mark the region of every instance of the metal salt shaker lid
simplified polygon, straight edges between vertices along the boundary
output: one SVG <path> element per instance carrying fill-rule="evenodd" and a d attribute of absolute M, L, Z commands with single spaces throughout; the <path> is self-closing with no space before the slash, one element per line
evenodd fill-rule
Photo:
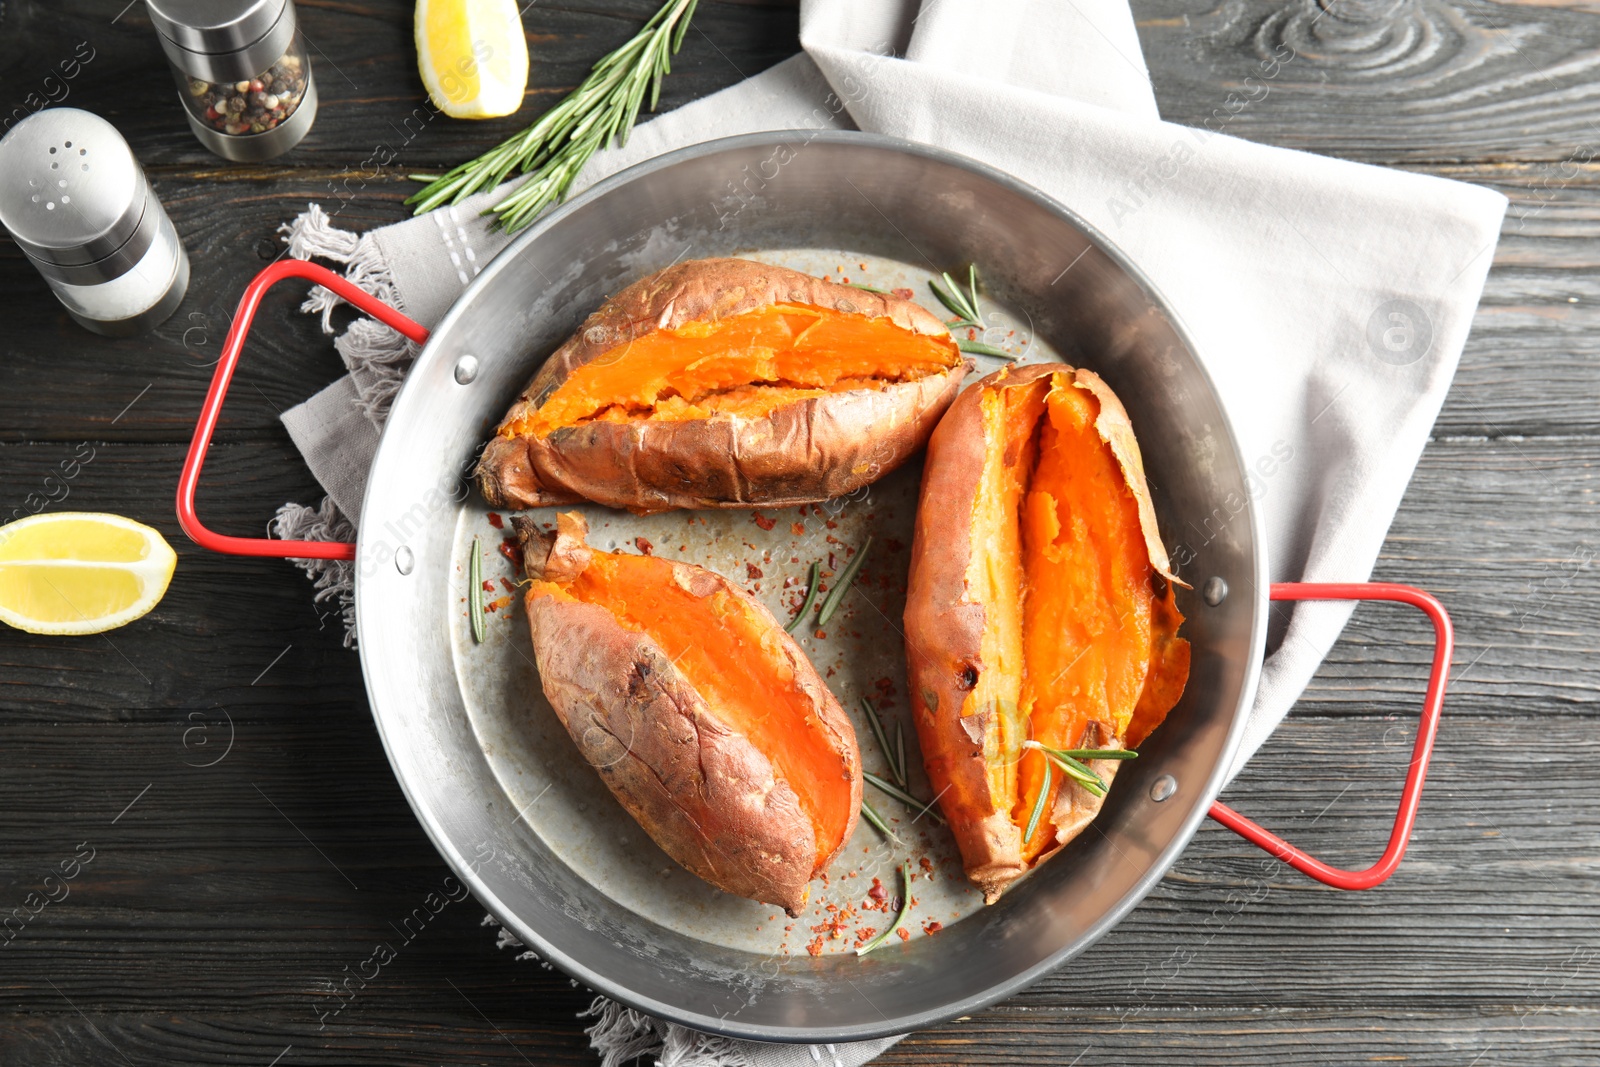
<path fill-rule="evenodd" d="M 81 109 L 55 108 L 36 113 L 15 126 L 0 142 L 0 173 L 8 177 L 0 186 L 0 221 L 44 276 L 76 285 L 92 285 L 119 277 L 133 267 L 149 248 L 163 214 L 134 155 L 117 130 L 108 121 Z"/>
<path fill-rule="evenodd" d="M 229 82 L 251 78 L 275 63 L 288 48 L 298 25 L 292 0 L 146 0 L 148 15 L 161 36 L 162 46 L 172 63 L 189 75 L 211 82 Z"/>

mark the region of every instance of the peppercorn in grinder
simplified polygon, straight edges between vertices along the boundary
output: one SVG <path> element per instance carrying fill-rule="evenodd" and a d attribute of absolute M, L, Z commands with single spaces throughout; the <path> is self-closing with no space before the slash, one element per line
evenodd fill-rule
<path fill-rule="evenodd" d="M 147 0 L 148 11 L 174 72 L 188 122 L 200 142 L 223 159 L 254 163 L 275 157 L 293 148 L 312 127 L 317 109 L 317 96 L 293 0 Z"/>

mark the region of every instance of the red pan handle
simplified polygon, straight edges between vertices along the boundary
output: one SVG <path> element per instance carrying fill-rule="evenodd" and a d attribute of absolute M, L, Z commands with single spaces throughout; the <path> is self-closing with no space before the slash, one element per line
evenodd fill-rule
<path fill-rule="evenodd" d="M 353 560 L 356 551 L 353 543 L 246 538 L 219 534 L 203 526 L 196 513 L 195 498 L 203 463 L 219 418 L 229 385 L 255 314 L 266 291 L 279 281 L 291 277 L 305 278 L 327 288 L 352 305 L 419 344 L 427 342 L 429 330 L 327 268 L 305 261 L 285 259 L 263 269 L 246 288 L 227 336 L 182 469 L 177 494 L 177 514 L 181 528 L 196 543 L 215 552 L 243 556 Z"/>
<path fill-rule="evenodd" d="M 1375 865 L 1358 872 L 1330 866 L 1292 845 L 1220 801 L 1212 804 L 1209 815 L 1247 840 L 1313 878 L 1335 888 L 1359 891 L 1377 886 L 1392 874 L 1402 859 L 1413 828 L 1439 722 L 1453 649 L 1453 629 L 1448 615 L 1438 600 L 1428 593 L 1414 587 L 1388 583 L 1281 583 L 1271 586 L 1270 600 L 1385 600 L 1410 604 L 1424 611 L 1433 622 L 1436 638 L 1430 677 L 1408 771 L 1387 849 Z"/>

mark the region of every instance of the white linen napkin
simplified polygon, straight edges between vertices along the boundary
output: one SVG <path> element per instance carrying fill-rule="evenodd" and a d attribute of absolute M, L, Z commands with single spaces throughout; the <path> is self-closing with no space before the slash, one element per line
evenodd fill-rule
<path fill-rule="evenodd" d="M 1272 580 L 1366 580 L 1452 378 L 1498 235 L 1506 199 L 1484 188 L 1245 142 L 1221 133 L 1230 118 L 1264 97 L 1285 69 L 1308 61 L 1282 45 L 1237 92 L 1220 91 L 1210 130 L 1160 122 L 1126 0 L 922 0 L 802 0 L 802 56 L 639 127 L 626 147 L 597 155 L 581 176 L 580 187 L 665 150 L 732 134 L 791 128 L 858 128 L 942 146 L 1014 174 L 1073 208 L 1117 242 L 1167 297 L 1196 340 L 1257 475 Z M 476 214 L 501 191 L 358 237 L 343 231 L 316 205 L 286 228 L 292 256 L 322 256 L 348 264 L 351 277 L 430 327 L 506 240 Z M 358 523 L 361 491 L 387 404 L 415 352 L 378 324 L 361 319 L 335 341 L 352 372 L 283 418 L 329 497 L 318 510 L 287 504 L 275 522 L 280 537 L 330 535 L 343 516 Z M 590 1031 L 607 1067 L 642 1049 L 676 1066 L 865 1064 L 892 1041 L 836 1046 L 770 1046 L 713 1039 L 597 1002 L 602 1021 Z M 1282 613 L 1240 754 L 1229 775 L 1237 773 L 1293 705 L 1350 615 L 1349 605 L 1303 604 Z M 306 564 L 324 597 L 348 596 L 349 565 Z M 1208 537 L 1199 529 L 1170 534 L 1193 551 Z M 337 301 L 319 290 L 306 305 L 326 315 Z"/>

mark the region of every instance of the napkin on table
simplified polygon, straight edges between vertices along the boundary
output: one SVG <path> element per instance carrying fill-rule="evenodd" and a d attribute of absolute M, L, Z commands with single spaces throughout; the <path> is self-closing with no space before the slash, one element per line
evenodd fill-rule
<path fill-rule="evenodd" d="M 1187 325 L 1232 417 L 1246 461 L 1271 471 L 1257 486 L 1272 580 L 1359 581 L 1367 578 L 1455 370 L 1498 235 L 1506 199 L 1480 187 L 1245 142 L 1212 130 L 1161 123 L 1126 0 L 923 0 L 802 0 L 800 57 L 638 127 L 625 147 L 598 154 L 582 173 L 577 189 L 663 151 L 718 137 L 776 129 L 858 128 L 945 147 L 1009 172 L 1075 209 L 1136 261 Z M 284 422 L 328 496 L 317 509 L 286 504 L 275 521 L 278 536 L 338 536 L 359 521 L 361 492 L 387 405 L 416 351 L 384 327 L 360 319 L 335 341 L 351 373 L 284 416 Z M 430 327 L 507 239 L 477 214 L 504 190 L 356 237 L 315 205 L 286 228 L 292 256 L 333 258 L 359 283 Z M 648 1054 L 669 1067 L 852 1067 L 872 1060 L 895 1039 L 841 1045 L 777 1046 L 715 1038 L 643 1016 L 601 998 L 590 1036 L 606 1067 Z M 1299 604 L 1267 660 L 1244 742 L 1230 774 L 1237 774 L 1298 698 L 1351 613 L 1349 605 Z M 1217 116 L 1232 114 L 1315 62 L 1283 45 L 1254 72 L 1257 95 L 1219 93 Z M 306 562 L 323 598 L 349 602 L 349 564 Z M 319 289 L 306 306 L 326 316 L 337 301 Z"/>

